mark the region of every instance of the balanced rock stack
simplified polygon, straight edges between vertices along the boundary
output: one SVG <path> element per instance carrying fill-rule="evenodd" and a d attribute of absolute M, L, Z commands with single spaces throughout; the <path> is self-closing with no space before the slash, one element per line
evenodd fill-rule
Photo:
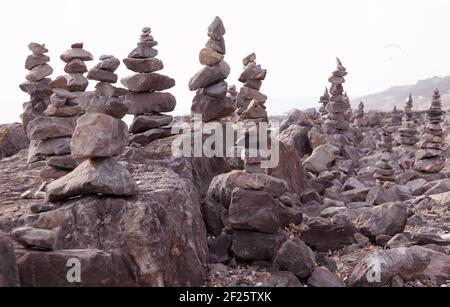
<path fill-rule="evenodd" d="M 156 58 L 158 51 L 154 48 L 158 43 L 154 40 L 149 27 L 144 27 L 142 31 L 138 45 L 123 61 L 127 68 L 137 73 L 124 78 L 120 81 L 129 91 L 126 97 L 126 103 L 128 106 L 128 113 L 135 116 L 130 128 L 131 135 L 130 142 L 139 145 L 145 145 L 156 139 L 171 136 L 171 128 L 169 125 L 173 120 L 172 116 L 161 113 L 174 111 L 176 104 L 176 98 L 171 94 L 163 91 L 171 88 L 175 86 L 175 80 L 169 77 L 155 72 L 162 70 L 164 66 L 162 61 Z"/>
<path fill-rule="evenodd" d="M 20 89 L 30 95 L 30 101 L 24 104 L 24 111 L 21 116 L 25 132 L 27 129 L 28 123 L 38 116 L 42 116 L 49 103 L 49 97 L 51 96 L 52 92 L 48 84 L 52 81 L 48 77 L 53 73 L 53 69 L 47 63 L 51 60 L 46 54 L 48 50 L 45 45 L 31 42 L 28 47 L 32 54 L 28 56 L 25 62 L 25 69 L 30 71 L 26 77 L 26 81 L 20 84 Z"/>
<path fill-rule="evenodd" d="M 128 145 L 129 138 L 128 127 L 123 121 L 107 114 L 88 112 L 79 118 L 70 145 L 72 157 L 76 160 L 86 160 L 80 164 L 70 173 L 50 183 L 47 187 L 46 199 L 51 202 L 61 201 L 75 196 L 94 195 L 131 196 L 137 194 L 137 185 L 128 170 L 117 161 L 115 157 L 119 156 Z M 104 112 L 112 114 L 116 112 Z"/>
<path fill-rule="evenodd" d="M 260 127 L 260 123 L 268 123 L 268 116 L 264 102 L 255 99 L 254 98 L 240 116 L 240 120 L 244 123 L 244 136 L 245 140 L 243 142 L 246 148 L 241 153 L 241 157 L 244 162 L 245 171 L 249 173 L 267 173 L 269 169 L 261 167 L 262 160 L 270 158 L 267 151 L 264 151 L 260 146 L 259 142 L 261 138 L 266 136 L 259 135 L 264 127 Z M 257 136 L 257 140 L 250 139 L 250 136 Z"/>
<path fill-rule="evenodd" d="M 427 122 L 425 126 L 424 133 L 421 137 L 421 140 L 418 145 L 420 149 L 416 153 L 416 159 L 414 169 L 417 171 L 425 173 L 438 173 L 444 168 L 448 150 L 448 146 L 445 141 L 445 136 L 441 124 L 443 121 L 443 114 L 445 113 L 442 109 L 441 99 L 440 94 L 438 89 L 435 89 L 433 95 L 431 105 L 427 113 Z"/>
<path fill-rule="evenodd" d="M 354 125 L 357 127 L 363 127 L 365 126 L 365 122 L 364 117 L 365 117 L 364 108 L 364 103 L 361 101 L 358 106 L 358 109 L 355 115 L 354 121 Z"/>
<path fill-rule="evenodd" d="M 58 169 L 67 169 L 67 160 L 72 160 L 70 157 L 70 144 L 71 136 L 75 128 L 77 117 L 83 113 L 83 111 L 76 101 L 78 95 L 61 88 L 54 88 L 52 96 L 50 98 L 50 103 L 44 113 L 45 116 L 37 118 L 30 122 L 27 130 L 31 141 L 29 151 L 28 164 L 40 160 L 47 159 L 48 166 Z"/>
<path fill-rule="evenodd" d="M 224 60 L 225 50 L 225 42 L 223 37 L 225 33 L 225 29 L 222 20 L 217 16 L 208 28 L 208 33 L 209 39 L 206 44 L 205 48 L 202 49 L 199 54 L 199 61 L 204 67 L 191 78 L 189 84 L 189 89 L 196 92 L 191 108 L 192 116 L 202 115 L 202 122 L 208 122 L 229 116 L 234 112 L 234 106 L 231 98 L 227 97 L 228 85 L 226 79 L 230 73 L 230 66 Z"/>
<path fill-rule="evenodd" d="M 395 172 L 394 168 L 390 165 L 393 143 L 392 132 L 389 126 L 385 126 L 383 129 L 382 138 L 380 146 L 382 153 L 379 161 L 375 165 L 374 173 L 373 178 L 376 180 L 377 184 L 384 185 L 395 182 L 395 175 L 394 177 Z"/>
<path fill-rule="evenodd" d="M 331 95 L 330 102 L 326 105 L 326 110 L 328 113 L 327 117 L 325 121 L 325 132 L 331 134 L 338 134 L 343 132 L 349 129 L 349 122 L 348 113 L 350 106 L 349 100 L 347 96 L 344 92 L 343 83 L 345 83 L 344 77 L 348 74 L 345 67 L 344 67 L 339 59 L 337 59 L 337 70 L 333 72 L 332 76 L 329 78 L 329 82 L 332 84 L 330 90 Z"/>
<path fill-rule="evenodd" d="M 241 88 L 238 97 L 237 95 L 236 105 L 237 113 L 240 114 L 246 110 L 250 103 L 254 100 L 258 101 L 258 102 L 263 104 L 267 101 L 267 96 L 263 94 L 259 91 L 262 85 L 262 82 L 265 78 L 267 73 L 266 69 L 262 69 L 261 66 L 256 64 L 256 55 L 257 54 L 253 53 L 243 58 L 244 70 L 240 76 L 239 81 L 245 84 Z"/>
<path fill-rule="evenodd" d="M 325 86 L 325 90 L 323 96 L 320 97 L 319 102 L 321 105 L 319 111 L 323 119 L 327 114 L 326 107 L 327 105 L 330 101 L 330 97 L 327 86 L 326 88 Z"/>
<path fill-rule="evenodd" d="M 112 116 L 116 118 L 121 119 L 127 114 L 128 108 L 124 101 L 124 98 L 127 92 L 125 89 L 117 88 L 111 84 L 118 82 L 118 75 L 114 73 L 120 65 L 120 60 L 112 55 L 103 55 L 99 58 L 101 62 L 88 71 L 87 78 L 90 80 L 94 80 L 99 81 L 96 86 L 95 95 L 90 100 L 86 108 L 86 112 L 93 113 L 100 113 Z"/>
<path fill-rule="evenodd" d="M 83 74 L 87 72 L 85 61 L 91 61 L 94 59 L 91 53 L 83 49 L 84 43 L 76 43 L 71 45 L 71 49 L 67 50 L 60 56 L 61 60 L 66 63 L 64 70 L 68 75 L 64 76 L 67 81 L 66 89 L 71 92 L 83 92 L 87 89 L 88 85 L 88 81 Z"/>
<path fill-rule="evenodd" d="M 400 141 L 401 144 L 411 146 L 416 144 L 419 140 L 417 136 L 416 124 L 415 124 L 412 111 L 413 103 L 412 95 L 410 94 L 406 102 L 404 109 L 404 116 L 401 129 L 399 129 Z"/>

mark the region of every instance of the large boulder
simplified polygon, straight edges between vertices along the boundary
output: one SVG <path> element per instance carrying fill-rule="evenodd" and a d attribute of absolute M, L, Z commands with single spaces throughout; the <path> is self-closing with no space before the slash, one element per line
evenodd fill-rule
<path fill-rule="evenodd" d="M 332 145 L 328 144 L 324 144 L 315 148 L 311 155 L 302 163 L 305 169 L 314 173 L 319 173 L 323 171 L 328 169 L 328 168 L 335 159 L 336 154 L 339 150 L 338 148 Z"/>
<path fill-rule="evenodd" d="M 334 251 L 356 243 L 355 236 L 357 229 L 353 225 L 349 223 L 345 224 L 338 224 L 314 223 L 309 225 L 308 224 L 308 228 L 302 235 L 302 240 L 309 246 L 314 250 L 326 252 L 327 251 Z"/>
<path fill-rule="evenodd" d="M 235 170 L 228 173 L 216 176 L 212 181 L 208 191 L 208 197 L 219 203 L 225 208 L 229 208 L 233 190 L 237 187 L 244 189 L 261 191 L 265 191 L 273 197 L 278 197 L 284 194 L 288 189 L 286 181 L 264 174 L 256 174 L 246 173 L 245 171 Z"/>
<path fill-rule="evenodd" d="M 358 264 L 349 278 L 347 285 L 357 287 L 380 287 L 388 285 L 395 276 L 399 276 L 405 281 L 417 279 L 427 280 L 431 280 L 439 285 L 446 282 L 450 276 L 450 256 L 419 246 L 413 246 L 409 248 L 404 247 L 374 252 Z"/>
<path fill-rule="evenodd" d="M 124 150 L 128 143 L 129 139 L 128 127 L 123 121 L 108 115 L 97 113 L 87 113 L 78 119 L 76 127 L 71 140 L 71 153 L 74 158 L 79 159 L 102 158 L 110 157 L 119 155 Z"/>
<path fill-rule="evenodd" d="M 279 134 L 278 139 L 282 142 L 292 146 L 296 149 L 300 157 L 302 157 L 308 154 L 311 154 L 312 150 L 309 142 L 308 135 L 309 129 L 301 126 L 297 124 L 293 124 Z"/>
<path fill-rule="evenodd" d="M 181 177 L 171 170 L 155 163 L 150 165 L 134 165 L 133 175 L 139 182 L 139 194 L 128 199 L 123 198 L 99 196 L 90 196 L 73 199 L 56 205 L 58 209 L 45 213 L 45 220 L 39 219 L 39 226 L 60 230 L 55 246 L 55 250 L 87 250 L 94 249 L 101 250 L 111 255 L 113 280 L 111 285 L 120 286 L 201 286 L 206 276 L 206 268 L 208 257 L 207 236 L 201 213 L 199 193 L 191 181 Z M 46 266 L 47 257 L 33 257 L 33 266 L 22 266 L 21 275 L 33 276 L 33 267 L 41 265 Z M 47 277 L 42 277 L 34 286 L 41 286 L 40 282 L 53 278 L 52 272 L 48 272 Z"/>
<path fill-rule="evenodd" d="M 27 133 L 28 137 L 32 140 L 43 140 L 52 138 L 67 137 L 72 135 L 76 125 L 76 117 L 37 117 L 28 124 Z"/>
<path fill-rule="evenodd" d="M 76 169 L 65 176 L 48 184 L 46 197 L 48 201 L 54 202 L 80 195 L 99 194 L 121 196 L 131 196 L 137 194 L 138 191 L 136 183 L 127 169 L 120 164 L 113 158 L 98 159 L 88 160 L 79 165 Z"/>
<path fill-rule="evenodd" d="M 277 206 L 273 198 L 267 192 L 261 191 L 248 190 L 236 188 L 232 194 L 231 204 L 229 210 L 229 215 L 228 222 L 232 228 L 240 230 L 252 230 L 267 233 L 276 233 L 280 227 L 280 223 L 278 213 Z"/>
<path fill-rule="evenodd" d="M 357 228 L 365 235 L 371 238 L 374 238 L 379 235 L 386 235 L 393 236 L 404 231 L 407 221 L 407 208 L 405 204 L 397 202 L 398 203 L 387 203 L 371 208 L 365 208 L 358 217 L 355 223 Z"/>
<path fill-rule="evenodd" d="M 293 124 L 297 124 L 301 126 L 307 127 L 311 127 L 312 126 L 312 122 L 309 117 L 307 113 L 299 110 L 297 109 L 293 109 L 288 112 L 286 116 L 283 120 L 280 126 L 280 133 L 287 129 L 287 128 Z"/>
<path fill-rule="evenodd" d="M 16 123 L 10 124 L 0 125 L 0 159 L 12 156 L 22 150 L 28 147 L 30 142 L 24 131 L 22 124 Z"/>
<path fill-rule="evenodd" d="M 232 243 L 231 250 L 238 259 L 246 261 L 270 261 L 274 258 L 279 247 L 287 238 L 287 234 L 281 230 L 274 234 L 269 234 L 251 231 L 246 231 L 234 230 L 232 236 Z"/>
<path fill-rule="evenodd" d="M 25 287 L 91 287 L 110 286 L 114 285 L 114 276 L 116 272 L 112 264 L 112 256 L 104 251 L 93 249 L 84 249 L 80 250 L 60 250 L 43 253 L 34 251 L 24 251 L 18 258 L 18 265 L 21 285 Z M 78 267 L 80 270 L 79 281 L 75 271 Z M 71 271 L 73 267 L 73 274 Z"/>
<path fill-rule="evenodd" d="M 274 263 L 280 267 L 281 269 L 289 271 L 299 278 L 302 279 L 309 277 L 313 271 L 316 264 L 315 260 L 315 256 L 311 249 L 302 241 L 297 238 L 295 239 L 290 239 L 283 243 L 283 244 L 278 251 L 274 261 Z"/>
<path fill-rule="evenodd" d="M 12 240 L 0 231 L 0 287 L 16 287 L 20 286 L 18 272 L 16 261 L 16 257 L 13 245 Z"/>
<path fill-rule="evenodd" d="M 279 161 L 276 167 L 272 169 L 270 169 L 269 174 L 272 176 L 283 180 L 287 183 L 289 191 L 302 195 L 307 190 L 310 188 L 310 184 L 307 179 L 305 174 L 305 170 L 303 167 L 301 158 L 295 149 L 295 148 L 287 144 L 280 142 L 279 145 Z"/>

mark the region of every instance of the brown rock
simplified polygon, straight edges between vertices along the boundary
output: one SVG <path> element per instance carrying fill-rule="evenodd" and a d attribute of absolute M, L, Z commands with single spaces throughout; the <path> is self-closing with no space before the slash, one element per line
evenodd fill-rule
<path fill-rule="evenodd" d="M 141 73 L 132 76 L 126 77 L 121 80 L 122 84 L 131 91 L 136 92 L 150 92 L 161 91 L 172 88 L 175 84 L 175 80 L 167 76 L 155 73 Z"/>
<path fill-rule="evenodd" d="M 146 93 L 139 93 L 129 92 L 126 98 L 126 103 L 129 107 L 128 114 L 132 114 L 136 115 L 145 114 L 156 112 L 158 113 L 165 112 L 170 112 L 174 110 L 176 105 L 176 101 L 175 97 L 171 94 L 162 92 Z"/>
<path fill-rule="evenodd" d="M 97 113 L 87 113 L 78 119 L 77 125 L 72 137 L 71 146 L 71 152 L 73 157 L 77 159 L 86 159 L 108 157 L 117 156 L 124 150 L 128 143 L 129 134 L 127 125 L 120 120 L 108 115 Z"/>
<path fill-rule="evenodd" d="M 217 64 L 224 59 L 224 55 L 219 53 L 214 50 L 210 48 L 204 48 L 200 51 L 199 56 L 199 60 L 202 65 L 205 65 L 212 66 Z"/>
<path fill-rule="evenodd" d="M 123 61 L 127 68 L 132 71 L 140 73 L 149 73 L 158 71 L 163 69 L 164 67 L 163 62 L 160 60 L 156 58 L 139 59 L 131 58 L 125 58 Z"/>

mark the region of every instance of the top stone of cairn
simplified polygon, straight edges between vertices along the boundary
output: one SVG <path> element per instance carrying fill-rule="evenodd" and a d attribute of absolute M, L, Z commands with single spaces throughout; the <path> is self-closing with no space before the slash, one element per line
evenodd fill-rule
<path fill-rule="evenodd" d="M 222 21 L 219 17 L 215 17 L 215 18 L 211 24 L 208 28 L 208 36 L 213 39 L 216 40 L 220 40 L 222 39 L 226 32 L 224 25 Z"/>
<path fill-rule="evenodd" d="M 45 44 L 40 44 L 33 42 L 29 44 L 28 47 L 31 52 L 36 55 L 42 55 L 48 52 L 48 50 L 45 46 Z"/>

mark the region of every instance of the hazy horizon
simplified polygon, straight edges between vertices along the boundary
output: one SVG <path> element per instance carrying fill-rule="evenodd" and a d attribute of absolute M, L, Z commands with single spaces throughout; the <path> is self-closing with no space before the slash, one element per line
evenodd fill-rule
<path fill-rule="evenodd" d="M 251 0 L 239 1 L 191 0 L 140 1 L 96 0 L 33 1 L 17 0 L 6 4 L 0 21 L 4 42 L 0 52 L 5 71 L 1 76 L 2 92 L 0 103 L 4 108 L 0 115 L 0 123 L 18 122 L 23 103 L 29 100 L 29 96 L 18 88 L 25 79 L 24 61 L 30 53 L 26 45 L 33 41 L 46 44 L 54 71 L 52 78 L 64 74 L 59 55 L 76 42 L 84 42 L 86 49 L 94 54 L 95 60 L 87 63 L 89 68 L 95 65 L 102 54 L 112 54 L 122 59 L 135 47 L 142 27 L 150 26 L 157 41 L 158 56 L 166 67 L 160 72 L 176 79 L 177 85 L 168 91 L 176 95 L 178 103 L 174 115 L 188 114 L 194 93 L 188 90 L 188 81 L 200 68 L 198 53 L 207 40 L 206 29 L 216 15 L 221 17 L 227 30 L 225 37 L 227 52 L 225 59 L 233 69 L 227 83 L 241 86 L 237 79 L 242 70 L 241 58 L 252 52 L 257 52 L 257 62 L 269 71 L 261 91 L 269 97 L 267 104 L 269 115 L 281 114 L 293 107 L 303 108 L 316 107 L 318 98 L 328 84 L 327 80 L 335 66 L 335 57 L 339 56 L 349 73 L 345 87 L 351 98 L 379 92 L 396 85 L 412 84 L 421 79 L 450 74 L 450 70 L 445 64 L 450 53 L 450 44 L 446 40 L 444 29 L 450 29 L 450 2 L 445 0 L 417 1 L 358 0 L 279 1 Z M 117 72 L 120 78 L 133 73 L 122 64 Z M 89 90 L 97 83 L 91 81 Z"/>

